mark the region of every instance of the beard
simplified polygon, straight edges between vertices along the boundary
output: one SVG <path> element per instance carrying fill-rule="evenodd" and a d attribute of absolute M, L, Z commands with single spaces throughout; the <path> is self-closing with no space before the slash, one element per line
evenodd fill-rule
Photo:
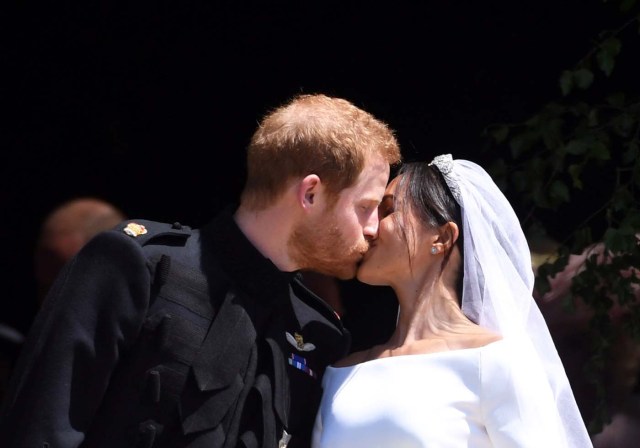
<path fill-rule="evenodd" d="M 370 245 L 364 240 L 354 243 L 349 243 L 345 238 L 339 227 L 334 224 L 336 220 L 332 214 L 318 222 L 304 223 L 296 227 L 289 238 L 288 245 L 291 258 L 302 270 L 310 270 L 345 280 L 354 278 L 359 264 Z"/>

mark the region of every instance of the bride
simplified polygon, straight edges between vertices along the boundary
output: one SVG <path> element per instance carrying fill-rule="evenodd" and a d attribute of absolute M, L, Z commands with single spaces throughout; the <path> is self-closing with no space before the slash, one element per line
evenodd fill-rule
<path fill-rule="evenodd" d="M 399 303 L 398 327 L 386 343 L 354 354 L 327 368 L 323 380 L 323 399 L 315 422 L 312 448 L 515 447 L 559 447 L 586 448 L 592 446 L 561 362 L 546 325 L 532 295 L 534 277 L 529 249 L 519 222 L 509 202 L 482 167 L 467 160 L 453 160 L 450 155 L 440 155 L 430 163 L 406 163 L 388 187 L 379 210 L 379 232 L 358 271 L 358 279 L 367 284 L 392 286 Z"/>

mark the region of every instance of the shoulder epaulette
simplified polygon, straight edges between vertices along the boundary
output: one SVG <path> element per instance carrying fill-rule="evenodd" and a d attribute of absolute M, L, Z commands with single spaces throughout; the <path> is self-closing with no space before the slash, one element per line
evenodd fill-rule
<path fill-rule="evenodd" d="M 172 224 L 142 219 L 132 219 L 121 222 L 114 230 L 120 231 L 132 238 L 136 240 L 139 244 L 143 246 L 149 243 L 153 240 L 159 238 L 173 237 L 185 240 L 191 235 L 192 229 L 188 226 L 183 225 L 177 222 Z"/>

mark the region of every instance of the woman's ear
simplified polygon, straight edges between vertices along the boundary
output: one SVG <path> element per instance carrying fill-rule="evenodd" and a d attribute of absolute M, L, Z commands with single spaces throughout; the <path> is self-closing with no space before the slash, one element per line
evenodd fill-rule
<path fill-rule="evenodd" d="M 459 229 L 456 223 L 450 221 L 443 225 L 439 227 L 438 234 L 435 238 L 435 240 L 431 246 L 436 249 L 431 252 L 435 254 L 442 253 L 448 250 L 453 247 L 459 236 Z"/>

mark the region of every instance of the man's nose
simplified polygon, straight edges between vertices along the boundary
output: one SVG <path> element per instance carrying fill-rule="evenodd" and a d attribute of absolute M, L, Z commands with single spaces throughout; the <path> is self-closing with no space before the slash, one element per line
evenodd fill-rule
<path fill-rule="evenodd" d="M 377 210 L 369 216 L 367 221 L 363 229 L 364 236 L 369 240 L 373 240 L 377 238 L 379 225 L 379 222 Z"/>

